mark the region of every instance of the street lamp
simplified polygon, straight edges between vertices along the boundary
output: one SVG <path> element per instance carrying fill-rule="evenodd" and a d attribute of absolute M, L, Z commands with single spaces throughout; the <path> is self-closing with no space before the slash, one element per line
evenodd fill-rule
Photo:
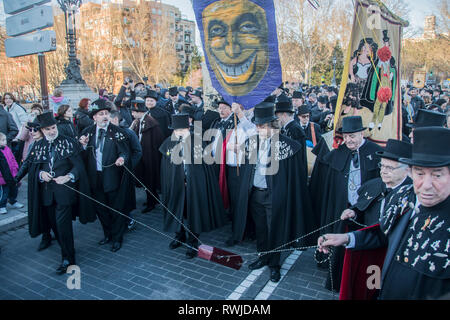
<path fill-rule="evenodd" d="M 66 78 L 61 84 L 85 84 L 80 71 L 80 61 L 76 55 L 76 37 L 75 18 L 75 14 L 77 10 L 80 6 L 83 0 L 57 0 L 58 3 L 62 11 L 64 12 L 65 20 L 66 37 L 68 52 L 68 56 L 69 62 L 65 66 Z"/>
<path fill-rule="evenodd" d="M 335 88 L 336 84 L 335 69 L 336 64 L 337 60 L 335 55 L 334 55 L 332 60 L 333 64 L 333 73 L 332 86 L 334 86 Z"/>

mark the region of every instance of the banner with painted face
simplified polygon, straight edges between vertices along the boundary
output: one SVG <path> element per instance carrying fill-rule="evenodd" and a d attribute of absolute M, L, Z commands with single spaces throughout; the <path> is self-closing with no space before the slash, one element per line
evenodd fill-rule
<path fill-rule="evenodd" d="M 274 5 L 272 0 L 193 0 L 193 6 L 201 36 L 206 63 L 211 79 L 213 87 L 229 102 L 238 102 L 248 109 L 262 101 L 276 88 L 282 83 L 282 75 L 279 57 Z"/>
<path fill-rule="evenodd" d="M 365 132 L 365 138 L 384 146 L 388 139 L 401 139 L 402 132 L 400 70 L 402 28 L 409 23 L 400 19 L 390 12 L 380 0 L 355 0 L 355 16 L 341 83 L 334 120 L 335 126 L 334 148 L 342 142 L 342 136 L 338 131 L 345 116 L 360 115 L 363 120 L 363 126 L 367 128 Z"/>

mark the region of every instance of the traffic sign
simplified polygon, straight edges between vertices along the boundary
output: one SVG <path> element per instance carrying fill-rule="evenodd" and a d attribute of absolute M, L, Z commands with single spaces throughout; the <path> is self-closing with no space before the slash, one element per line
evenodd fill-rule
<path fill-rule="evenodd" d="M 7 57 L 17 57 L 56 50 L 56 35 L 54 30 L 44 30 L 13 38 L 9 38 L 5 40 L 5 49 Z"/>
<path fill-rule="evenodd" d="M 29 9 L 35 6 L 46 3 L 50 2 L 52 0 L 3 0 L 4 6 L 4 10 L 6 14 L 15 14 Z"/>
<path fill-rule="evenodd" d="M 54 22 L 53 15 L 53 11 L 51 6 L 39 6 L 33 8 L 29 10 L 6 18 L 6 30 L 8 36 L 17 36 L 22 35 L 37 29 L 44 29 L 53 26 Z"/>

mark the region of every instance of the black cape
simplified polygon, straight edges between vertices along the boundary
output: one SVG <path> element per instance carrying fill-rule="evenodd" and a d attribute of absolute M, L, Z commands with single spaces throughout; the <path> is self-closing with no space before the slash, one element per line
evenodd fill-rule
<path fill-rule="evenodd" d="M 351 152 L 344 143 L 338 149 L 334 149 L 323 157 L 323 161 L 327 168 L 325 176 L 322 177 L 323 181 L 322 187 L 319 188 L 320 199 L 315 199 L 320 202 L 319 207 L 321 211 L 321 227 L 339 219 L 343 211 L 350 207 L 348 200 L 348 175 L 351 158 Z M 359 150 L 361 173 L 361 185 L 369 180 L 379 177 L 379 167 L 378 169 L 379 157 L 374 153 L 383 149 L 371 141 L 366 140 Z M 332 265 L 333 289 L 339 290 L 344 256 L 344 247 L 336 247 L 331 261 Z M 353 222 L 341 221 L 328 228 L 322 229 L 322 234 L 329 233 L 344 233 L 357 227 Z M 330 287 L 329 277 L 327 283 L 327 287 Z"/>
<path fill-rule="evenodd" d="M 28 172 L 28 212 L 29 232 L 32 237 L 36 237 L 43 233 L 48 228 L 44 228 L 43 211 L 43 207 L 40 200 L 40 189 L 42 185 L 39 178 L 40 165 L 45 162 L 49 162 L 50 156 L 48 153 L 48 142 L 45 138 L 35 143 L 30 151 L 30 160 Z M 81 155 L 82 150 L 80 144 L 74 139 L 60 135 L 55 140 L 56 145 L 60 143 L 66 148 L 57 148 L 55 158 L 60 159 L 71 158 L 71 160 L 77 167 L 79 174 L 79 178 L 75 183 L 74 188 L 87 196 L 91 196 L 89 181 L 83 162 Z M 80 223 L 84 224 L 96 221 L 96 214 L 94 206 L 94 202 L 90 200 L 82 195 L 75 193 L 77 199 L 72 208 L 72 215 L 74 221 L 78 216 Z"/>
<path fill-rule="evenodd" d="M 165 207 L 164 211 L 164 231 L 173 232 L 179 232 L 181 226 L 180 221 L 186 223 L 190 231 L 198 234 L 216 229 L 222 226 L 226 223 L 226 216 L 218 184 L 212 167 L 201 162 L 203 151 L 198 148 L 194 148 L 194 136 L 192 133 L 183 144 L 187 150 L 191 150 L 190 158 L 186 155 L 187 159 L 191 159 L 190 164 L 183 165 L 183 162 L 176 164 L 171 161 L 171 155 L 180 151 L 178 141 L 171 141 L 170 137 L 165 140 L 159 149 L 162 155 L 161 166 L 161 200 Z M 183 216 L 185 201 L 186 203 L 186 217 L 183 221 Z M 167 212 L 166 207 L 171 213 Z M 177 218 L 175 219 L 172 214 Z"/>
<path fill-rule="evenodd" d="M 307 177 L 304 169 L 301 164 L 302 155 L 301 145 L 297 142 L 283 135 L 279 135 L 279 141 L 271 151 L 279 162 L 278 170 L 276 174 L 266 176 L 267 184 L 272 197 L 272 216 L 269 223 L 269 247 L 273 249 L 292 241 L 309 232 L 313 225 L 313 220 L 310 200 L 307 188 Z M 246 140 L 246 152 L 247 156 L 246 163 L 240 167 L 241 183 L 240 195 L 236 208 L 236 229 L 235 236 L 237 241 L 243 239 L 247 218 L 249 201 L 253 185 L 254 172 L 256 165 L 249 162 L 248 156 L 257 151 L 257 142 L 258 138 L 254 137 Z M 309 245 L 315 243 L 314 237 L 309 237 L 285 247 Z"/>

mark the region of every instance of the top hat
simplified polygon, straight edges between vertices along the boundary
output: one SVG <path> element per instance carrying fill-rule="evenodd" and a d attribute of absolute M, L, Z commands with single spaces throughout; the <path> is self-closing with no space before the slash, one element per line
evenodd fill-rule
<path fill-rule="evenodd" d="M 311 108 L 310 110 L 309 106 L 304 104 L 305 105 L 300 106 L 297 110 L 297 113 L 298 115 L 309 114 L 311 113 Z"/>
<path fill-rule="evenodd" d="M 303 97 L 303 95 L 301 91 L 294 91 L 292 97 L 294 99 L 302 99 Z"/>
<path fill-rule="evenodd" d="M 190 86 L 187 86 L 186 89 L 188 93 L 192 92 L 193 90 L 194 89 Z"/>
<path fill-rule="evenodd" d="M 172 123 L 170 127 L 169 125 L 169 129 L 175 130 L 178 129 L 183 129 L 190 128 L 189 119 L 189 115 L 185 113 L 182 113 L 178 114 L 173 114 L 172 117 Z"/>
<path fill-rule="evenodd" d="M 231 109 L 231 105 L 226 101 L 222 98 L 217 104 L 217 105 L 224 104 L 230 107 Z"/>
<path fill-rule="evenodd" d="M 172 96 L 176 96 L 178 93 L 178 88 L 176 87 L 170 87 L 169 90 L 169 95 Z"/>
<path fill-rule="evenodd" d="M 284 95 L 280 95 L 275 105 L 275 113 L 280 112 L 294 113 L 294 109 L 293 108 L 292 103 L 288 97 Z"/>
<path fill-rule="evenodd" d="M 257 125 L 261 125 L 272 121 L 278 119 L 275 115 L 274 110 L 274 104 L 269 102 L 262 102 L 255 106 L 254 111 L 254 117 L 252 120 L 253 123 Z"/>
<path fill-rule="evenodd" d="M 151 98 L 157 101 L 158 101 L 158 93 L 156 91 L 152 90 L 148 90 L 147 95 L 146 94 L 145 99 L 147 98 Z"/>
<path fill-rule="evenodd" d="M 111 111 L 111 107 L 108 105 L 106 100 L 102 99 L 98 99 L 93 102 L 92 103 L 90 107 L 91 108 L 90 115 L 92 117 L 97 113 L 103 110 Z"/>
<path fill-rule="evenodd" d="M 27 122 L 26 126 L 29 130 L 31 128 L 39 130 L 40 129 L 40 125 L 37 117 L 31 122 Z"/>
<path fill-rule="evenodd" d="M 408 165 L 424 167 L 442 167 L 450 165 L 450 148 L 446 147 L 450 145 L 450 129 L 441 127 L 434 126 L 432 127 L 415 128 L 414 135 L 414 142 L 412 148 L 412 156 L 407 158 L 400 158 L 399 161 Z"/>
<path fill-rule="evenodd" d="M 140 112 L 146 112 L 148 111 L 145 105 L 145 101 L 142 98 L 138 97 L 137 96 L 136 100 L 132 100 L 132 104 L 131 111 Z"/>
<path fill-rule="evenodd" d="M 43 128 L 55 125 L 57 122 L 52 113 L 53 112 L 46 112 L 41 114 L 36 117 L 40 128 Z"/>
<path fill-rule="evenodd" d="M 197 97 L 202 98 L 202 92 L 199 90 L 195 90 L 192 92 L 188 94 L 192 95 L 197 96 Z"/>
<path fill-rule="evenodd" d="M 414 123 L 409 123 L 405 125 L 411 128 L 416 128 L 434 126 L 444 126 L 444 124 L 446 120 L 446 115 L 438 112 L 428 110 L 420 109 L 419 109 Z"/>
<path fill-rule="evenodd" d="M 276 97 L 272 95 L 271 95 L 267 97 L 266 97 L 263 102 L 274 103 L 275 103 Z"/>
<path fill-rule="evenodd" d="M 386 158 L 391 160 L 398 161 L 399 158 L 410 158 L 412 153 L 412 144 L 408 142 L 393 139 L 389 139 L 387 142 L 386 147 L 382 150 L 384 151 L 378 151 L 377 150 L 376 155 L 378 155 L 382 158 Z"/>
<path fill-rule="evenodd" d="M 367 129 L 367 128 L 362 126 L 362 120 L 361 116 L 347 116 L 342 119 L 342 128 L 339 133 L 353 133 L 363 131 Z"/>

